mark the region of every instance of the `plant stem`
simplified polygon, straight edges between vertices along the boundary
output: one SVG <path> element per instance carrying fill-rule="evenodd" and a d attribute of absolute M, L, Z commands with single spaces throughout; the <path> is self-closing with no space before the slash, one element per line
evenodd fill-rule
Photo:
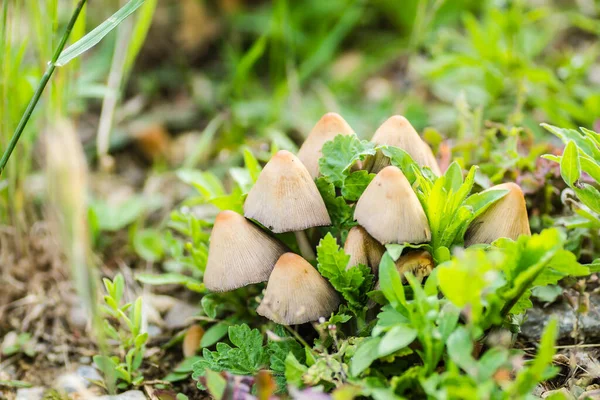
<path fill-rule="evenodd" d="M 308 239 L 305 231 L 298 231 L 294 232 L 301 254 L 306 260 L 310 261 L 316 258 L 314 251 Z"/>
<path fill-rule="evenodd" d="M 46 70 L 39 83 L 37 88 L 24 113 L 9 143 L 0 160 L 0 176 L 1 176 L 10 157 L 20 138 L 22 133 L 30 118 L 48 82 L 56 69 L 56 62 L 64 48 L 72 30 L 87 0 L 80 0 L 76 8 L 73 13 L 65 31 Z"/>

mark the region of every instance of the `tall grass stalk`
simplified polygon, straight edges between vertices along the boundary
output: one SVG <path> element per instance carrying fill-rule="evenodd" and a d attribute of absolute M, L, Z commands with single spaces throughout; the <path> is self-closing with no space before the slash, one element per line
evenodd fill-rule
<path fill-rule="evenodd" d="M 65 31 L 61 38 L 52 58 L 33 95 L 9 143 L 0 160 L 0 176 L 1 176 L 11 155 L 23 132 L 41 96 L 56 68 L 56 63 L 66 44 L 72 30 L 87 0 L 79 0 Z"/>

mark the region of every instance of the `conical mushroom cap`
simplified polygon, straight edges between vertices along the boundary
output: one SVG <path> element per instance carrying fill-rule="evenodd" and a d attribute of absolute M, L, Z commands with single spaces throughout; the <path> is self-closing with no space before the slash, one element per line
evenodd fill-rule
<path fill-rule="evenodd" d="M 288 151 L 281 150 L 266 164 L 248 195 L 244 205 L 244 216 L 254 219 L 275 233 L 299 231 L 312 227 L 330 225 L 331 221 L 324 202 L 317 187 L 306 168 L 298 158 Z"/>
<path fill-rule="evenodd" d="M 514 183 L 505 183 L 488 188 L 486 191 L 493 190 L 504 189 L 510 191 L 505 196 L 493 204 L 473 221 L 470 225 L 465 235 L 465 246 L 480 243 L 491 243 L 497 239 L 503 237 L 509 238 L 515 240 L 521 235 L 531 235 L 529 222 L 524 195 L 520 187 Z"/>
<path fill-rule="evenodd" d="M 440 176 L 441 172 L 439 166 L 431 149 L 428 144 L 424 142 L 408 120 L 402 116 L 392 116 L 379 127 L 371 140 L 378 145 L 386 145 L 398 147 L 406 151 L 419 166 L 425 166 L 430 168 L 436 175 Z M 371 168 L 371 172 L 376 173 L 390 164 L 389 159 L 380 152 L 378 152 L 374 160 Z"/>
<path fill-rule="evenodd" d="M 338 135 L 354 135 L 355 133 L 349 125 L 339 114 L 330 112 L 324 115 L 313 128 L 301 147 L 298 153 L 298 157 L 306 167 L 308 171 L 313 179 L 319 176 L 319 160 L 322 155 L 322 148 L 325 142 L 332 140 Z"/>
<path fill-rule="evenodd" d="M 354 218 L 372 236 L 382 244 L 407 242 L 412 243 L 429 242 L 431 234 L 427 218 L 419 201 L 410 184 L 402 172 L 397 167 L 389 166 L 379 172 L 367 187 L 358 201 L 354 213 Z"/>
<path fill-rule="evenodd" d="M 344 248 L 345 253 L 351 257 L 346 268 L 348 268 L 361 264 L 371 267 L 372 273 L 377 274 L 380 261 L 385 251 L 385 247 L 378 242 L 361 226 L 356 226 L 351 228 L 345 241 Z"/>
<path fill-rule="evenodd" d="M 338 308 L 340 301 L 336 292 L 311 264 L 299 256 L 293 253 L 285 253 L 278 260 L 269 279 L 264 297 L 257 310 L 259 314 L 279 324 L 287 325 L 300 324 L 317 320 L 321 317 L 327 317 Z"/>
<path fill-rule="evenodd" d="M 226 210 L 219 213 L 216 217 L 210 240 L 207 264 L 204 276 L 204 281 L 206 288 L 212 291 L 219 292 L 232 290 L 249 284 L 267 281 L 272 270 L 278 258 L 287 251 L 286 247 L 276 239 L 270 236 L 260 228 L 242 216 L 233 211 Z"/>

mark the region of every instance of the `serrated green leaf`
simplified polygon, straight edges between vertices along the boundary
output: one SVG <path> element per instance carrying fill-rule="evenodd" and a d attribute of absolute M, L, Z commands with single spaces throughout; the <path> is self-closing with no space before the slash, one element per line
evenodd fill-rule
<path fill-rule="evenodd" d="M 303 375 L 308 371 L 308 367 L 299 362 L 293 353 L 288 353 L 285 360 L 285 377 L 288 384 L 299 387 L 303 384 Z"/>
<path fill-rule="evenodd" d="M 320 242 L 317 248 L 317 266 L 318 270 L 344 298 L 348 302 L 348 306 L 355 312 L 362 309 L 366 302 L 366 293 L 371 290 L 374 278 L 370 269 L 362 264 L 346 269 L 350 256 L 346 255 L 344 251 L 337 243 L 336 239 L 329 232 Z"/>
<path fill-rule="evenodd" d="M 372 180 L 376 174 L 371 174 L 364 170 L 360 170 L 352 173 L 346 177 L 343 183 L 342 190 L 342 195 L 346 200 L 351 201 L 357 201 L 360 197 L 366 188 Z"/>
<path fill-rule="evenodd" d="M 333 225 L 341 228 L 349 226 L 354 224 L 353 219 L 353 211 L 342 196 L 336 196 L 335 186 L 325 177 L 319 177 L 315 182 L 324 201 Z"/>
<path fill-rule="evenodd" d="M 367 141 L 358 139 L 355 135 L 337 135 L 333 140 L 325 143 L 322 148 L 323 155 L 319 161 L 319 166 L 321 174 L 337 187 L 341 188 L 346 177 L 349 175 L 350 169 L 357 161 L 362 160 L 369 155 L 375 155 L 375 144 Z"/>

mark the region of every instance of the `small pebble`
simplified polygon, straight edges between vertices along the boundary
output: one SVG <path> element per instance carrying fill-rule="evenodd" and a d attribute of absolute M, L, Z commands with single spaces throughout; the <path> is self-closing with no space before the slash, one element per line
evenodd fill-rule
<path fill-rule="evenodd" d="M 146 400 L 146 398 L 142 391 L 136 390 L 129 390 L 131 391 L 124 392 L 118 395 L 108 395 L 97 397 L 97 400 Z"/>
<path fill-rule="evenodd" d="M 86 387 L 89 387 L 93 381 L 102 381 L 102 377 L 97 369 L 91 366 L 84 365 L 77 368 L 76 374 L 83 379 L 86 383 Z"/>
<path fill-rule="evenodd" d="M 42 400 L 46 388 L 40 387 L 35 387 L 33 388 L 24 388 L 18 389 L 16 395 L 15 400 Z"/>
<path fill-rule="evenodd" d="M 160 336 L 162 333 L 162 329 L 156 325 L 150 324 L 149 326 L 148 324 L 147 331 L 148 335 L 150 338 L 154 338 Z"/>
<path fill-rule="evenodd" d="M 179 329 L 185 327 L 189 325 L 190 319 L 196 315 L 200 309 L 198 305 L 192 305 L 188 303 L 182 302 L 178 302 L 175 306 L 170 309 L 164 319 L 165 326 L 170 329 Z"/>

